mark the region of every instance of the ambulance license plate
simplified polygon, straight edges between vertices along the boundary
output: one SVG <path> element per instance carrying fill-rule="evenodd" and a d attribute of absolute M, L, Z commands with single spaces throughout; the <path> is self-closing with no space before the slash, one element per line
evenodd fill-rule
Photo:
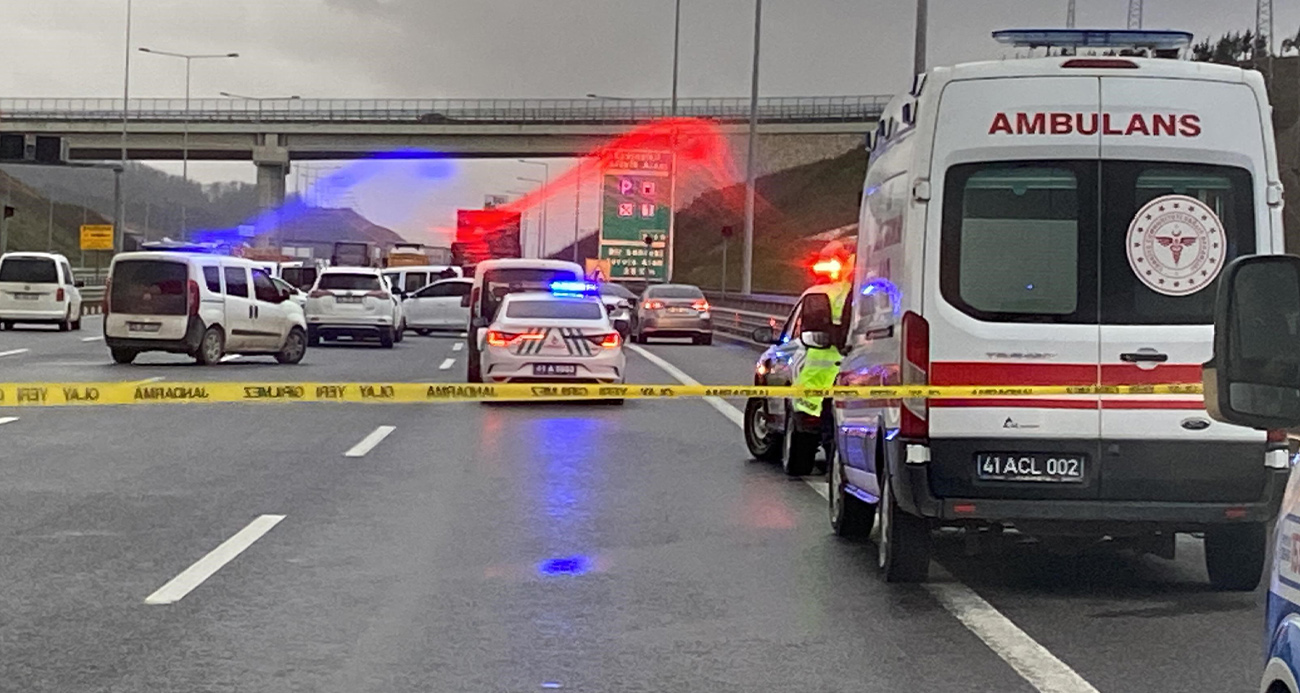
<path fill-rule="evenodd" d="M 533 376 L 574 376 L 577 372 L 577 368 L 576 364 L 533 364 Z"/>
<path fill-rule="evenodd" d="M 977 453 L 974 458 L 978 479 L 992 481 L 1069 483 L 1083 483 L 1086 456 L 1081 454 L 1039 453 Z"/>

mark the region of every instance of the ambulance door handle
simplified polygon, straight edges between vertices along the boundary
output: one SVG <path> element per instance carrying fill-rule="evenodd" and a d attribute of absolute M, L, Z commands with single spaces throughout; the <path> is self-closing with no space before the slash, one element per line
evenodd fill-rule
<path fill-rule="evenodd" d="M 1169 358 L 1167 354 L 1161 353 L 1151 349 L 1144 349 L 1136 352 L 1126 352 L 1120 354 L 1121 360 L 1127 363 L 1162 363 L 1167 362 Z"/>

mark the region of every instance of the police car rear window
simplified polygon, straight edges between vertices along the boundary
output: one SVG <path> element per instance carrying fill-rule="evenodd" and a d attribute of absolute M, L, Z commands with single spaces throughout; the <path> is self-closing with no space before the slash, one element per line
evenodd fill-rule
<path fill-rule="evenodd" d="M 514 300 L 506 303 L 506 317 L 518 319 L 554 319 L 597 320 L 602 317 L 601 305 L 587 301 L 553 300 Z"/>

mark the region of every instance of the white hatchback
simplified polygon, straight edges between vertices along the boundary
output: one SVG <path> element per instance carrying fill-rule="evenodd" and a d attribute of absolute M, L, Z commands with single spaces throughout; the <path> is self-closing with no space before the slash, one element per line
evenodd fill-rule
<path fill-rule="evenodd" d="M 12 329 L 16 323 L 37 323 L 56 324 L 61 331 L 80 329 L 82 304 L 80 289 L 85 283 L 75 280 L 66 256 L 58 254 L 35 252 L 12 252 L 0 256 L 0 324 L 6 329 Z"/>
<path fill-rule="evenodd" d="M 473 284 L 473 279 L 455 278 L 437 281 L 414 292 L 403 301 L 403 307 L 408 327 L 423 336 L 433 331 L 449 331 L 462 332 L 466 330 L 469 318 L 469 307 L 464 305 L 464 298 L 468 296 Z"/>

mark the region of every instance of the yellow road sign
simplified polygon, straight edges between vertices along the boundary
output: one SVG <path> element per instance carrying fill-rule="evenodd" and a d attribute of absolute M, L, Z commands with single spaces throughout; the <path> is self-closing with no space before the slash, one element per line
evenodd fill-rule
<path fill-rule="evenodd" d="M 114 250 L 114 225 L 81 225 L 80 230 L 80 250 Z"/>

